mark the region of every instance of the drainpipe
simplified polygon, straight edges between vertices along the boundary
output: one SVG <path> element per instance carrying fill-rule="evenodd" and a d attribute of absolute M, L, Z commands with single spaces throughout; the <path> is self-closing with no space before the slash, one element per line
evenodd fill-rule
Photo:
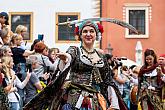
<path fill-rule="evenodd" d="M 102 0 L 100 0 L 100 17 L 102 17 Z M 102 48 L 102 38 L 100 41 L 100 48 Z M 103 23 L 101 22 L 100 22 L 101 24 Z"/>

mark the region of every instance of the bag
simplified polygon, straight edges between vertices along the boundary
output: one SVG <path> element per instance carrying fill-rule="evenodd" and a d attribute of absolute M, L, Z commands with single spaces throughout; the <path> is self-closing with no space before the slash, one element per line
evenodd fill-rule
<path fill-rule="evenodd" d="M 20 101 L 20 97 L 14 92 L 15 95 L 18 101 Z"/>

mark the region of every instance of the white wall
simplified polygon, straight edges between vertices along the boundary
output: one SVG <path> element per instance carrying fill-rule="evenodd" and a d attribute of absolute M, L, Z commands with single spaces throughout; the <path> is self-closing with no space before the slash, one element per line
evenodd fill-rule
<path fill-rule="evenodd" d="M 94 0 L 1 0 L 0 7 L 0 13 L 1 11 L 10 12 L 33 12 L 33 40 L 36 38 L 39 33 L 43 33 L 45 36 L 45 38 L 44 39 L 46 44 L 50 47 L 56 47 L 61 48 L 59 49 L 63 51 L 66 50 L 69 45 L 76 45 L 74 44 L 55 44 L 55 23 L 55 13 L 58 12 L 79 12 L 80 14 L 80 19 L 88 18 L 93 17 L 94 13 L 93 4 Z"/>

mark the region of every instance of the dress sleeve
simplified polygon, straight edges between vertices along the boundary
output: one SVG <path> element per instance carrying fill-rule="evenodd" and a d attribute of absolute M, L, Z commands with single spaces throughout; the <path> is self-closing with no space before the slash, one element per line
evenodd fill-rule
<path fill-rule="evenodd" d="M 104 59 L 104 66 L 102 70 L 101 71 L 102 74 L 101 75 L 105 85 L 107 85 L 107 86 L 112 84 L 113 83 L 112 74 L 113 73 L 110 67 L 110 66 L 105 58 Z"/>
<path fill-rule="evenodd" d="M 71 55 L 71 59 L 72 59 L 71 63 L 74 61 L 77 55 L 78 49 L 78 47 L 74 46 L 70 46 L 66 52 L 67 53 Z"/>
<path fill-rule="evenodd" d="M 59 68 L 59 69 L 61 72 L 64 71 L 66 68 L 68 68 L 69 66 L 72 65 L 72 62 L 74 61 L 75 58 L 76 58 L 76 53 L 77 51 L 76 51 L 77 50 L 77 47 L 74 46 L 70 46 L 66 52 L 66 55 L 68 59 L 67 59 L 67 63 L 64 62 L 58 58 L 57 61 L 58 62 L 58 65 L 56 65 L 56 68 Z M 57 67 L 58 66 L 58 67 Z"/>

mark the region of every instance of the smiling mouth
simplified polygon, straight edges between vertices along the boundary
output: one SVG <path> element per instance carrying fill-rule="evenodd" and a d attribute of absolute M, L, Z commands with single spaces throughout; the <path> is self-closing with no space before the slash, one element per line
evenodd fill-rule
<path fill-rule="evenodd" d="M 84 37 L 88 40 L 92 39 L 92 37 L 88 36 L 86 37 Z"/>

